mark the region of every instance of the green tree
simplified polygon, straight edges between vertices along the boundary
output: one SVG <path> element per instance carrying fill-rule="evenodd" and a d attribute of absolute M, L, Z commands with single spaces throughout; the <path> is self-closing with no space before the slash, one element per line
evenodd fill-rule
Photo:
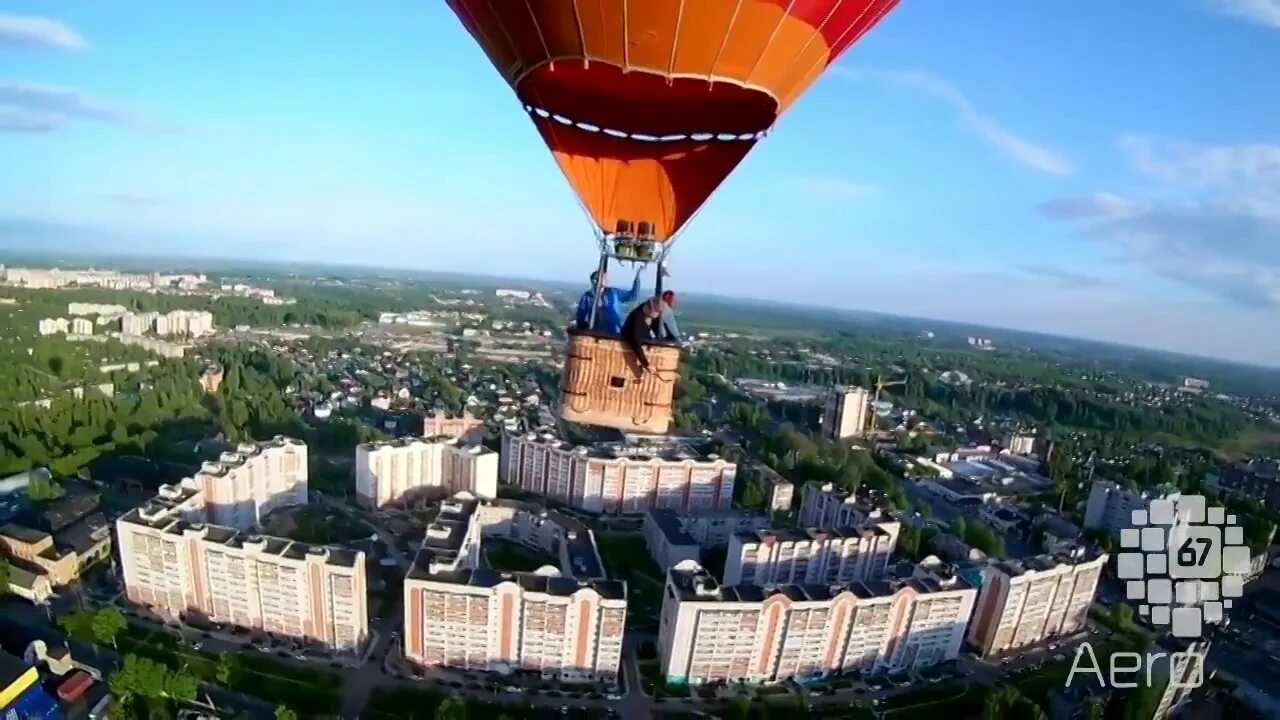
<path fill-rule="evenodd" d="M 5 555 L 0 555 L 0 596 L 9 592 L 10 585 L 11 567 L 8 559 Z"/>
<path fill-rule="evenodd" d="M 240 665 L 238 654 L 232 653 L 223 653 L 219 655 L 217 666 L 215 669 L 215 677 L 220 684 L 225 686 L 231 684 L 233 678 L 239 675 Z"/>
<path fill-rule="evenodd" d="M 118 634 L 126 628 L 128 624 L 122 612 L 117 608 L 109 606 L 100 608 L 93 614 L 91 622 L 91 631 L 94 638 L 99 644 L 110 644 L 114 649 Z"/>
<path fill-rule="evenodd" d="M 93 644 L 96 640 L 94 625 L 95 612 L 90 609 L 82 609 L 60 616 L 57 621 L 58 625 L 72 638 L 83 642 Z"/>
<path fill-rule="evenodd" d="M 51 501 L 60 498 L 65 494 L 65 490 L 56 481 L 36 475 L 32 477 L 27 489 L 27 495 L 33 501 L 40 502 Z"/>
<path fill-rule="evenodd" d="M 451 695 L 442 702 L 436 709 L 434 715 L 435 720 L 466 720 L 467 716 L 467 708 L 464 700 L 456 695 Z"/>
<path fill-rule="evenodd" d="M 756 509 L 763 508 L 766 501 L 766 496 L 762 480 L 758 477 L 753 476 L 747 479 L 744 484 L 741 499 L 741 505 L 746 509 Z"/>
<path fill-rule="evenodd" d="M 275 720 L 298 720 L 298 716 L 295 711 L 283 705 L 277 705 L 274 711 L 274 716 Z"/>

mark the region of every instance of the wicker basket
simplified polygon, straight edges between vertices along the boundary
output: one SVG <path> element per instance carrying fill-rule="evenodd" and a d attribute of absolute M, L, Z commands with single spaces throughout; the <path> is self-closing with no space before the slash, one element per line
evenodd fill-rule
<path fill-rule="evenodd" d="M 678 347 L 667 345 L 652 345 L 645 347 L 651 370 L 643 370 L 625 344 L 617 337 L 570 333 L 562 381 L 561 415 L 565 420 L 633 432 L 666 433 L 672 421 L 674 388 L 678 373 L 680 351 Z"/>

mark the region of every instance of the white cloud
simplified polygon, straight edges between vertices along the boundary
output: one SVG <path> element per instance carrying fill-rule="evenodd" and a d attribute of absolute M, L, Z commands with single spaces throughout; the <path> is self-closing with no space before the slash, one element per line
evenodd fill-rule
<path fill-rule="evenodd" d="M 77 89 L 13 79 L 0 79 L 0 132 L 49 132 L 63 128 L 77 121 L 89 121 L 121 126 L 147 132 L 167 132 L 175 129 L 153 124 L 127 108 L 95 98 Z"/>
<path fill-rule="evenodd" d="M 833 200 L 846 201 L 859 200 L 876 194 L 879 190 L 874 186 L 839 178 L 816 176 L 801 176 L 791 178 L 786 181 L 788 186 L 807 195 L 820 197 Z"/>
<path fill-rule="evenodd" d="M 987 141 L 1003 154 L 1021 164 L 1046 173 L 1058 175 L 1070 174 L 1073 169 L 1072 163 L 1063 155 L 1020 136 L 991 117 L 980 112 L 969 98 L 953 83 L 927 72 L 915 70 L 849 69 L 836 67 L 835 72 L 854 79 L 866 79 L 888 82 L 926 93 L 952 106 L 966 127 Z"/>
<path fill-rule="evenodd" d="M 1038 207 L 1046 217 L 1082 224 L 1088 237 L 1117 252 L 1120 257 L 1158 275 L 1241 305 L 1280 309 L 1280 146 L 1257 144 L 1230 146 L 1207 146 L 1128 135 L 1120 141 L 1137 173 L 1157 181 L 1165 196 L 1139 201 L 1103 194 L 1055 199 Z"/>
<path fill-rule="evenodd" d="M 11 48 L 46 48 L 79 51 L 87 48 L 87 43 L 77 32 L 60 22 L 40 17 L 0 14 L 0 49 Z"/>
<path fill-rule="evenodd" d="M 1265 26 L 1280 29 L 1280 0 L 1212 0 L 1212 6 L 1219 11 L 1233 17 Z"/>
<path fill-rule="evenodd" d="M 1095 193 L 1087 195 L 1060 197 L 1041 204 L 1038 208 L 1047 217 L 1060 220 L 1081 220 L 1115 218 L 1126 216 L 1134 211 L 1133 203 L 1123 198 L 1107 193 Z"/>
<path fill-rule="evenodd" d="M 1152 178 L 1193 188 L 1205 188 L 1223 186 L 1229 189 L 1260 189 L 1265 187 L 1280 188 L 1280 145 L 1254 144 L 1231 146 L 1207 146 L 1140 135 L 1124 135 L 1118 141 L 1137 171 Z"/>

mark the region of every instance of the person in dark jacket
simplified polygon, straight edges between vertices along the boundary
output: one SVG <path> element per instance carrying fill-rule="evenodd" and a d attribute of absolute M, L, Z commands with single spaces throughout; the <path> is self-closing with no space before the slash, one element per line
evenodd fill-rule
<path fill-rule="evenodd" d="M 674 304 L 674 293 L 668 290 L 660 297 L 651 298 L 635 308 L 629 313 L 622 326 L 621 335 L 623 341 L 632 352 L 641 368 L 647 371 L 651 368 L 645 350 L 645 344 L 656 339 L 667 339 L 662 333 L 674 331 L 670 302 Z"/>

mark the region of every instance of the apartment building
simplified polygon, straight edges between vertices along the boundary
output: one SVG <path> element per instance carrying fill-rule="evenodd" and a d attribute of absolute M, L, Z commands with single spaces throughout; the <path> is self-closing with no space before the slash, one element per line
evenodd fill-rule
<path fill-rule="evenodd" d="M 465 411 L 460 414 L 451 414 L 440 411 L 427 412 L 424 418 L 422 436 L 429 438 L 440 436 L 446 436 L 459 439 L 468 444 L 477 445 L 483 441 L 485 428 L 483 420 Z"/>
<path fill-rule="evenodd" d="M 646 514 L 642 532 L 648 552 L 659 568 L 665 571 L 686 560 L 701 562 L 701 546 L 692 534 L 684 528 L 679 515 L 669 510 L 651 510 Z"/>
<path fill-rule="evenodd" d="M 494 498 L 497 494 L 498 454 L 482 446 L 468 444 L 459 439 L 442 435 L 425 439 L 409 438 L 386 442 L 360 444 L 356 451 L 356 490 L 358 502 L 367 507 L 380 507 L 419 495 L 440 495 L 451 496 L 459 492 L 467 492 L 482 498 Z"/>
<path fill-rule="evenodd" d="M 659 567 L 665 570 L 683 559 L 698 559 L 702 548 L 726 547 L 736 533 L 768 529 L 772 523 L 771 515 L 760 512 L 754 513 L 735 510 L 726 510 L 703 512 L 696 514 L 680 514 L 671 510 L 654 508 L 646 513 L 642 529 L 647 549 Z"/>
<path fill-rule="evenodd" d="M 899 522 L 887 520 L 842 528 L 793 530 L 783 529 L 736 533 L 730 540 L 725 566 L 724 581 L 726 585 L 822 584 L 835 585 L 868 580 L 886 574 L 901 529 Z"/>
<path fill-rule="evenodd" d="M 141 335 L 152 332 L 160 336 L 172 335 L 195 338 L 212 333 L 214 326 L 213 315 L 206 311 L 175 310 L 167 313 L 150 312 L 136 313 L 127 313 L 121 316 L 121 333 L 128 335 Z"/>
<path fill-rule="evenodd" d="M 1085 628 L 1088 611 L 1093 602 L 1100 576 L 1108 556 L 1100 554 L 1074 559 L 1045 555 L 1019 560 L 997 561 L 983 568 L 982 588 L 968 635 L 970 641 L 984 658 L 993 658 L 1061 636 L 1067 636 Z"/>
<path fill-rule="evenodd" d="M 58 334 L 65 334 L 71 331 L 70 321 L 65 318 L 45 318 L 38 321 L 37 326 L 38 333 L 43 336 Z"/>
<path fill-rule="evenodd" d="M 364 553 L 335 547 L 313 546 L 280 538 L 247 534 L 229 527 L 187 522 L 162 505 L 145 505 L 120 518 L 117 525 L 127 599 L 168 617 L 195 617 L 313 643 L 340 652 L 357 653 L 368 636 Z"/>
<path fill-rule="evenodd" d="M 367 637 L 365 554 L 341 548 L 316 546 L 250 533 L 271 510 L 307 502 L 307 447 L 298 440 L 280 437 L 262 443 L 242 443 L 179 484 L 162 486 L 155 497 L 116 520 L 121 572 L 128 599 L 168 617 L 197 617 L 318 644 L 340 652 L 357 652 Z"/>
<path fill-rule="evenodd" d="M 355 653 L 362 648 L 368 636 L 365 559 L 364 553 L 343 548 L 314 546 L 280 538 L 248 533 L 237 528 L 208 522 L 210 512 L 219 512 L 220 506 L 209 503 L 199 480 L 189 477 L 177 485 L 162 485 L 157 496 L 116 520 L 120 556 L 120 568 L 128 600 L 170 618 L 192 617 L 221 622 L 319 645 L 338 652 Z"/>
<path fill-rule="evenodd" d="M 715 455 L 702 455 L 681 440 L 663 439 L 626 444 L 612 443 L 581 447 L 562 442 L 548 427 L 525 433 L 509 426 L 503 433 L 500 471 L 505 482 L 591 512 L 622 514 L 642 513 L 652 508 L 662 508 L 691 513 L 730 509 L 737 465 Z"/>
<path fill-rule="evenodd" d="M 882 512 L 868 504 L 858 501 L 853 494 L 840 489 L 832 483 L 821 484 L 816 482 L 808 482 L 803 486 L 799 520 L 801 527 L 830 528 L 856 526 L 866 522 Z"/>
<path fill-rule="evenodd" d="M 836 586 L 826 585 L 732 586 L 718 584 L 709 572 L 692 562 L 683 562 L 668 572 L 658 638 L 661 666 L 667 682 L 700 684 L 710 682 L 768 682 L 794 678 L 803 679 L 853 671 L 868 673 L 891 672 L 924 667 L 958 657 L 977 592 L 967 581 L 933 559 L 913 568 L 908 575 Z"/>
<path fill-rule="evenodd" d="M 94 328 L 94 322 L 86 318 L 79 317 L 71 320 L 70 329 L 71 333 L 77 335 L 92 335 Z"/>
<path fill-rule="evenodd" d="M 823 435 L 830 439 L 837 440 L 853 437 L 860 437 L 865 433 L 867 426 L 870 396 L 866 389 L 859 387 L 834 387 L 829 390 L 825 403 L 822 427 Z"/>
<path fill-rule="evenodd" d="M 566 681 L 615 681 L 619 673 L 626 612 L 626 585 L 620 581 L 607 580 L 589 529 L 568 517 L 522 503 L 484 503 L 464 495 L 444 503 L 436 520 L 429 528 L 404 583 L 405 657 L 421 665 L 491 671 L 518 668 Z M 556 552 L 562 568 L 544 567 L 535 572 L 507 572 L 482 566 L 480 544 L 485 535 L 497 535 Z"/>
<path fill-rule="evenodd" d="M 285 507 L 304 505 L 308 502 L 308 448 L 301 440 L 278 436 L 268 441 L 239 443 L 232 452 L 223 452 L 217 462 L 205 462 L 192 478 L 194 485 L 202 494 L 206 520 L 211 523 L 247 530 L 261 525 L 261 520 L 272 511 Z"/>
<path fill-rule="evenodd" d="M 1167 486 L 1151 489 L 1131 489 L 1109 481 L 1099 480 L 1093 482 L 1087 502 L 1084 525 L 1085 529 L 1103 529 L 1114 532 L 1133 527 L 1132 514 L 1135 510 L 1147 511 L 1153 500 L 1176 500 L 1181 496 L 1173 486 Z"/>

